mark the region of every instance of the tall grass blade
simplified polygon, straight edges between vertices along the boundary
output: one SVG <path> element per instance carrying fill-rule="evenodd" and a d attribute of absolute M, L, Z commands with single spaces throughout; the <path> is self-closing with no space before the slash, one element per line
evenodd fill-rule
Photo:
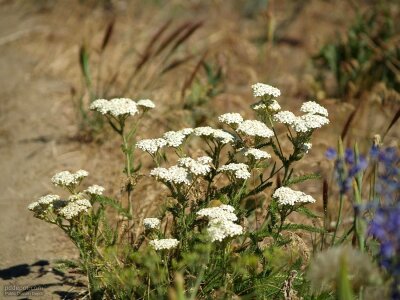
<path fill-rule="evenodd" d="M 394 116 L 392 120 L 386 130 L 383 136 L 383 138 L 385 137 L 390 130 L 395 124 L 398 121 L 400 117 L 400 109 L 399 109 Z"/>
<path fill-rule="evenodd" d="M 115 21 L 115 19 L 112 19 L 108 25 L 105 32 L 102 43 L 101 48 L 101 52 L 105 52 L 104 51 L 109 44 L 109 42 L 113 33 L 114 29 Z"/>

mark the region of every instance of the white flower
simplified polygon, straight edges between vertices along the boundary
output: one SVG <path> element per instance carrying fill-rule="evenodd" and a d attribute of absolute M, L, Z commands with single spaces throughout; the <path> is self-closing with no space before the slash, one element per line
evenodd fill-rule
<path fill-rule="evenodd" d="M 178 165 L 185 168 L 191 173 L 194 175 L 198 176 L 200 175 L 204 176 L 208 174 L 211 170 L 211 166 L 209 165 L 210 161 L 211 158 L 201 157 L 202 158 L 196 160 L 192 158 L 188 157 L 183 157 L 185 158 L 180 158 L 178 161 Z"/>
<path fill-rule="evenodd" d="M 99 99 L 94 101 L 90 106 L 90 110 L 95 110 L 103 114 L 110 114 L 116 117 L 123 115 L 134 115 L 138 113 L 137 104 L 132 100 L 128 98 L 115 98 L 108 101 L 104 99 Z"/>
<path fill-rule="evenodd" d="M 50 195 L 42 196 L 38 201 L 38 203 L 42 205 L 50 205 L 55 201 L 60 200 L 60 196 L 56 195 L 48 194 Z"/>
<path fill-rule="evenodd" d="M 232 206 L 228 205 L 222 205 L 218 207 L 216 207 L 204 208 L 198 211 L 196 214 L 201 217 L 206 217 L 210 220 L 215 219 L 231 221 L 235 221 L 237 220 L 237 216 L 233 213 L 234 209 Z"/>
<path fill-rule="evenodd" d="M 145 109 L 151 109 L 155 108 L 155 106 L 154 102 L 148 99 L 142 99 L 137 102 L 137 106 L 143 107 Z"/>
<path fill-rule="evenodd" d="M 205 164 L 211 164 L 213 160 L 211 157 L 207 156 L 203 156 L 198 158 L 197 157 L 197 161 L 200 163 Z"/>
<path fill-rule="evenodd" d="M 70 187 L 80 183 L 81 180 L 89 174 L 86 170 L 80 170 L 75 173 L 72 173 L 68 171 L 63 171 L 56 174 L 52 177 L 51 181 L 54 185 L 59 186 L 66 187 Z"/>
<path fill-rule="evenodd" d="M 325 125 L 329 124 L 329 119 L 323 116 L 310 114 L 306 114 L 304 115 L 296 118 L 292 125 L 293 129 L 297 132 L 307 132 L 321 127 Z"/>
<path fill-rule="evenodd" d="M 248 172 L 248 167 L 246 164 L 240 163 L 232 163 L 225 165 L 221 166 L 218 170 L 219 172 L 230 173 L 234 173 L 235 177 L 238 179 L 248 179 L 251 175 L 249 171 Z"/>
<path fill-rule="evenodd" d="M 238 124 L 242 122 L 243 121 L 243 117 L 238 113 L 225 113 L 227 114 L 220 115 L 218 118 L 219 121 L 221 122 L 229 125 L 234 124 Z"/>
<path fill-rule="evenodd" d="M 73 218 L 79 216 L 81 213 L 89 211 L 88 210 L 91 206 L 89 201 L 85 199 L 80 199 L 82 200 L 78 200 L 75 202 L 71 202 L 69 203 L 64 207 L 59 210 L 59 214 L 68 220 L 73 219 Z"/>
<path fill-rule="evenodd" d="M 263 110 L 267 108 L 267 107 L 264 103 L 260 102 L 257 103 L 252 105 L 252 108 L 257 111 L 258 110 Z"/>
<path fill-rule="evenodd" d="M 328 117 L 328 113 L 327 109 L 323 107 L 317 103 L 313 101 L 309 101 L 303 103 L 300 109 L 300 111 L 307 113 L 314 114 L 318 114 L 323 116 Z"/>
<path fill-rule="evenodd" d="M 235 137 L 229 133 L 223 130 L 219 129 L 215 129 L 213 133 L 213 137 L 219 142 L 223 144 L 228 144 L 226 143 L 234 142 L 235 141 Z"/>
<path fill-rule="evenodd" d="M 91 110 L 95 110 L 99 112 L 104 115 L 108 113 L 109 111 L 109 101 L 105 99 L 97 99 L 90 104 L 90 108 Z"/>
<path fill-rule="evenodd" d="M 85 199 L 80 199 L 76 201 L 73 203 L 77 203 L 76 204 L 87 208 L 91 208 L 92 206 L 89 200 Z"/>
<path fill-rule="evenodd" d="M 78 180 L 83 179 L 83 178 L 88 176 L 90 174 L 85 170 L 78 170 L 74 175 Z"/>
<path fill-rule="evenodd" d="M 262 159 L 266 159 L 271 158 L 271 155 L 268 153 L 264 151 L 258 149 L 252 148 L 250 148 L 246 150 L 245 149 L 244 156 L 246 156 L 246 157 L 250 155 L 254 157 L 254 159 L 258 160 Z"/>
<path fill-rule="evenodd" d="M 311 148 L 312 148 L 312 144 L 310 143 L 304 143 L 302 146 L 303 151 L 306 153 L 308 153 Z"/>
<path fill-rule="evenodd" d="M 194 129 L 192 128 L 185 128 L 178 131 L 180 132 L 186 136 L 187 136 L 193 133 Z"/>
<path fill-rule="evenodd" d="M 163 139 L 166 141 L 168 146 L 177 148 L 178 147 L 182 144 L 187 135 L 180 131 L 168 131 L 163 135 Z"/>
<path fill-rule="evenodd" d="M 281 187 L 277 189 L 276 189 L 272 197 L 275 198 L 280 205 L 292 205 L 292 206 L 298 203 L 314 203 L 316 200 L 311 196 L 304 193 L 300 191 L 295 191 L 288 187 Z"/>
<path fill-rule="evenodd" d="M 194 129 L 194 134 L 197 136 L 212 136 L 214 132 L 214 129 L 211 127 L 207 126 L 205 127 L 198 127 Z"/>
<path fill-rule="evenodd" d="M 207 231 L 209 235 L 212 242 L 217 241 L 221 241 L 227 237 L 231 237 L 242 234 L 243 230 L 242 226 L 235 224 L 234 221 L 237 221 L 237 217 L 234 213 L 234 207 L 227 205 L 222 205 L 218 207 L 205 208 L 200 210 L 195 214 L 201 217 L 205 217 L 209 219 Z"/>
<path fill-rule="evenodd" d="M 91 185 L 93 186 L 89 186 L 85 191 L 86 193 L 94 195 L 102 195 L 105 190 L 105 188 L 101 186 L 97 185 Z"/>
<path fill-rule="evenodd" d="M 292 125 L 297 119 L 297 118 L 292 112 L 288 111 L 281 111 L 274 115 L 274 120 L 281 123 L 288 125 Z"/>
<path fill-rule="evenodd" d="M 228 237 L 232 237 L 243 234 L 243 227 L 230 221 L 218 219 L 213 219 L 209 221 L 209 226 L 207 229 L 207 231 L 209 235 L 212 242 L 218 241 L 222 241 L 226 238 Z"/>
<path fill-rule="evenodd" d="M 34 202 L 30 204 L 29 203 L 28 208 L 29 210 L 34 211 L 41 206 L 40 205 L 38 202 Z"/>
<path fill-rule="evenodd" d="M 281 107 L 277 101 L 276 100 L 272 100 L 270 104 L 268 104 L 268 110 L 272 112 L 276 112 L 280 110 L 281 108 Z"/>
<path fill-rule="evenodd" d="M 73 194 L 68 197 L 68 201 L 73 202 L 78 200 L 85 199 L 85 197 L 84 193 L 76 193 L 78 194 Z"/>
<path fill-rule="evenodd" d="M 261 97 L 268 96 L 279 97 L 281 94 L 280 90 L 276 88 L 266 84 L 260 83 L 256 83 L 251 86 L 252 88 L 254 97 Z"/>
<path fill-rule="evenodd" d="M 176 248 L 179 243 L 180 242 L 176 239 L 156 239 L 149 242 L 149 244 L 156 250 L 167 250 L 171 249 Z"/>
<path fill-rule="evenodd" d="M 143 220 L 143 224 L 146 229 L 155 229 L 159 227 L 161 222 L 160 221 L 158 218 L 146 218 Z"/>
<path fill-rule="evenodd" d="M 154 154 L 159 150 L 168 144 L 166 140 L 161 138 L 156 138 L 158 139 L 145 139 L 141 140 L 136 143 L 136 147 L 153 155 Z"/>
<path fill-rule="evenodd" d="M 198 127 L 194 129 L 194 133 L 196 136 L 211 137 L 215 139 L 219 142 L 223 144 L 226 144 L 235 140 L 235 137 L 229 133 L 223 130 L 219 129 L 215 129 L 208 126 L 206 127 Z"/>
<path fill-rule="evenodd" d="M 150 175 L 153 176 L 162 181 L 178 184 L 184 184 L 188 185 L 191 183 L 191 179 L 186 169 L 178 166 L 173 166 L 169 168 L 168 169 L 160 167 L 151 170 Z"/>
<path fill-rule="evenodd" d="M 273 136 L 274 134 L 272 130 L 268 128 L 265 124 L 257 120 L 246 120 L 239 124 L 237 131 L 238 131 L 250 136 L 256 136 L 260 137 L 269 138 Z"/>

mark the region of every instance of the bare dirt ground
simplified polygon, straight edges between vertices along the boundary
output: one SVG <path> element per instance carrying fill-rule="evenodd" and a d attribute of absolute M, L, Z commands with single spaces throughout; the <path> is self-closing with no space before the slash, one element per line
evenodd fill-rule
<path fill-rule="evenodd" d="M 76 121 L 70 94 L 72 88 L 79 89 L 81 85 L 78 61 L 79 44 L 84 40 L 90 43 L 99 43 L 106 23 L 110 20 L 110 12 L 98 6 L 66 1 L 0 1 L 0 221 L 0 275 L 1 299 L 4 286 L 44 285 L 44 290 L 39 299 L 54 299 L 76 297 L 81 288 L 77 287 L 74 275 L 57 273 L 52 268 L 55 259 L 77 257 L 72 245 L 58 229 L 34 218 L 27 209 L 27 205 L 42 195 L 56 191 L 49 180 L 56 171 L 86 169 L 93 175 L 91 181 L 104 185 L 109 191 L 118 193 L 118 179 L 112 177 L 120 171 L 119 143 L 114 140 L 105 140 L 101 147 L 95 144 L 82 144 L 70 138 L 76 134 Z M 302 99 L 308 95 L 305 89 L 310 57 L 325 40 L 331 38 L 351 21 L 352 14 L 345 1 L 311 1 L 285 29 L 286 41 L 273 46 L 256 47 L 250 40 L 264 30 L 265 22 L 259 20 L 238 22 L 239 13 L 223 5 L 223 1 L 213 1 L 213 6 L 202 5 L 197 1 L 184 5 L 177 1 L 167 9 L 145 5 L 139 9 L 138 1 L 116 1 L 118 5 L 112 16 L 117 16 L 114 53 L 119 51 L 118 42 L 127 43 L 126 37 L 135 33 L 134 42 L 141 46 L 147 35 L 154 32 L 167 18 L 172 17 L 179 21 L 194 18 L 205 20 L 205 25 L 187 50 L 200 52 L 207 48 L 211 56 L 217 53 L 223 57 L 226 82 L 225 92 L 216 98 L 212 106 L 217 112 L 240 111 L 249 114 L 247 107 L 251 102 L 249 84 L 259 81 L 270 83 L 282 89 L 284 95 L 283 106 L 299 108 Z M 315 171 L 323 170 L 323 149 L 334 143 L 353 105 L 338 105 L 335 100 L 323 100 L 331 112 L 333 125 L 328 129 L 317 134 L 307 167 Z M 171 119 L 177 116 L 168 103 L 179 93 L 173 90 L 183 82 L 175 79 L 176 74 L 147 94 L 154 98 L 161 110 L 153 115 L 142 131 L 143 136 L 154 137 L 169 128 L 160 119 L 165 115 Z M 369 125 L 366 135 L 354 134 L 364 142 L 381 129 L 390 114 Z M 284 4 L 276 6 L 277 20 L 283 20 L 291 6 Z M 143 188 L 148 200 L 157 198 L 145 184 Z M 180 71 L 185 74 L 193 68 L 192 64 Z M 182 124 L 171 126 L 177 130 Z M 320 190 L 319 186 L 310 189 Z"/>

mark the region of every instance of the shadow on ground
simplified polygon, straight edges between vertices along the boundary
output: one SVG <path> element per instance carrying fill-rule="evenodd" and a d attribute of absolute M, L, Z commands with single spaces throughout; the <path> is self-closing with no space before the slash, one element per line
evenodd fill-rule
<path fill-rule="evenodd" d="M 4 269 L 0 269 L 0 278 L 3 282 L 3 296 L 18 297 L 18 299 L 28 299 L 37 298 L 37 296 L 58 297 L 61 299 L 76 299 L 83 296 L 85 286 L 79 279 L 79 274 L 67 273 L 54 268 L 51 266 L 49 261 L 45 260 L 40 260 L 30 264 L 19 264 Z M 26 281 L 30 283 L 29 285 L 22 284 Z M 30 284 L 33 282 L 35 283 L 34 285 Z M 51 280 L 48 279 L 50 275 Z"/>

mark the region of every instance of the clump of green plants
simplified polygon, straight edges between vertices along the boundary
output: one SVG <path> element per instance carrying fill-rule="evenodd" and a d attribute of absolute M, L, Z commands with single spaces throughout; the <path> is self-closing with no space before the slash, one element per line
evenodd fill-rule
<path fill-rule="evenodd" d="M 302 115 L 298 116 L 288 111 L 282 111 L 276 99 L 281 94 L 278 89 L 259 83 L 252 86 L 254 95 L 259 101 L 252 106 L 259 118 L 246 120 L 239 113 L 225 113 L 218 118 L 223 128 L 199 127 L 167 132 L 161 137 L 136 141 L 135 136 L 140 127 L 140 121 L 155 105 L 150 99 L 135 101 L 125 98 L 106 100 L 102 99 L 92 102 L 91 109 L 102 115 L 121 138 L 122 149 L 125 156 L 126 200 L 103 196 L 105 189 L 97 185 L 82 189 L 82 181 L 89 174 L 82 170 L 75 173 L 64 171 L 56 174 L 51 181 L 71 194 L 66 198 L 55 195 L 44 196 L 29 206 L 35 216 L 61 228 L 75 244 L 81 256 L 75 265 L 87 278 L 88 294 L 91 299 L 157 299 L 175 295 L 181 299 L 230 298 L 234 297 L 261 298 L 281 297 L 285 293 L 302 295 L 308 289 L 303 275 L 305 259 L 298 247 L 292 245 L 292 238 L 297 230 L 321 234 L 325 230 L 310 223 L 297 223 L 290 219 L 293 213 L 301 213 L 307 218 L 317 218 L 316 214 L 304 206 L 316 202 L 314 197 L 293 189 L 291 185 L 316 177 L 316 175 L 296 176 L 295 163 L 303 158 L 311 148 L 311 138 L 315 130 L 329 123 L 327 110 L 313 101 L 305 102 L 300 109 Z M 134 149 L 147 152 L 152 158 L 155 166 L 148 175 L 169 189 L 169 196 L 159 206 L 158 214 L 141 220 L 133 208 L 136 198 L 144 202 L 143 195 L 134 196 L 136 183 L 144 174 L 139 174 L 138 162 L 134 160 Z M 285 129 L 292 149 L 284 151 L 277 132 Z M 114 219 L 108 210 L 112 208 L 118 217 Z M 141 234 L 135 235 L 133 230 L 139 227 Z M 195 156 L 191 156 L 194 146 L 197 150 Z"/>
<path fill-rule="evenodd" d="M 98 114 L 94 114 L 86 108 L 95 100 L 101 98 L 108 99 L 128 94 L 143 95 L 160 84 L 162 77 L 178 68 L 195 57 L 196 55 L 179 50 L 185 45 L 193 34 L 202 26 L 202 22 L 186 22 L 178 26 L 173 26 L 171 19 L 162 25 L 148 40 L 143 49 L 134 50 L 132 45 L 116 59 L 115 65 L 105 72 L 105 64 L 108 58 L 107 54 L 114 31 L 116 22 L 114 18 L 106 27 L 100 47 L 92 50 L 85 42 L 80 46 L 79 61 L 82 78 L 82 86 L 80 90 L 73 89 L 72 94 L 79 121 L 79 139 L 84 140 L 91 140 L 94 133 L 101 131 L 104 125 L 103 120 Z"/>
<path fill-rule="evenodd" d="M 326 71 L 332 74 L 336 82 L 337 88 L 334 89 L 335 95 L 346 99 L 357 98 L 363 93 L 372 90 L 378 83 L 383 83 L 388 90 L 398 91 L 400 88 L 400 65 L 399 26 L 395 21 L 398 16 L 398 11 L 390 9 L 391 5 L 390 1 L 379 1 L 362 13 L 358 11 L 354 22 L 348 30 L 345 36 L 332 43 L 329 43 L 322 47 L 319 54 L 313 59 L 319 71 L 319 82 L 324 83 Z"/>

